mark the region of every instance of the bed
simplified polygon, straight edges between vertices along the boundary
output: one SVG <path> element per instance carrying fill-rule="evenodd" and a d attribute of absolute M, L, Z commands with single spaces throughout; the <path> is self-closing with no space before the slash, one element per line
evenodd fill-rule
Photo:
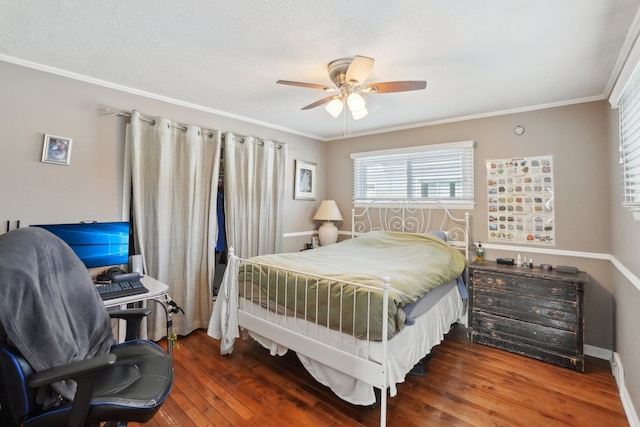
<path fill-rule="evenodd" d="M 356 405 L 372 405 L 376 403 L 376 389 L 380 390 L 380 425 L 386 425 L 386 398 L 397 394 L 396 384 L 403 382 L 408 372 L 438 344 L 456 321 L 465 322 L 465 275 L 469 252 L 469 216 L 455 217 L 447 208 L 437 205 L 427 207 L 404 203 L 392 203 L 384 205 L 364 205 L 352 209 L 351 237 L 333 245 L 295 253 L 266 255 L 242 260 L 230 253 L 228 264 L 214 307 L 208 331 L 209 335 L 220 340 L 221 354 L 230 354 L 241 330 L 244 338 L 250 336 L 278 356 L 294 350 L 309 373 L 341 398 Z"/>

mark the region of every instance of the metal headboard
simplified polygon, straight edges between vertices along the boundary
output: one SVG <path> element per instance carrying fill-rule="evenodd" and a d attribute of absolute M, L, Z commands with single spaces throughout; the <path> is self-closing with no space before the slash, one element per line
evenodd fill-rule
<path fill-rule="evenodd" d="M 447 240 L 452 246 L 457 247 L 464 252 L 466 258 L 469 262 L 470 249 L 469 238 L 469 213 L 465 211 L 464 218 L 457 217 L 452 214 L 448 207 L 437 203 L 421 203 L 409 201 L 392 201 L 382 203 L 378 202 L 360 203 L 354 204 L 352 211 L 352 219 L 351 230 L 352 238 L 366 232 L 379 230 L 384 231 L 415 233 L 423 233 L 435 231 L 439 231 L 447 234 Z"/>

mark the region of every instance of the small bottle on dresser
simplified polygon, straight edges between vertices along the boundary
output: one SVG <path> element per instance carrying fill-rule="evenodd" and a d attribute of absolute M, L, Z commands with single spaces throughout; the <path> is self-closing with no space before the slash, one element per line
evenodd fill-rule
<path fill-rule="evenodd" d="M 483 249 L 480 241 L 478 244 L 478 246 L 476 249 L 476 261 L 484 261 L 485 256 L 484 247 Z"/>

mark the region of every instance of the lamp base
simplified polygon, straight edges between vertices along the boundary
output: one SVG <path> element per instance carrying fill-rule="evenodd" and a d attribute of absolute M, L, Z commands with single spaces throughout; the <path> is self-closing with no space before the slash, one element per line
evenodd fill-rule
<path fill-rule="evenodd" d="M 321 247 L 322 246 L 333 244 L 337 242 L 338 234 L 338 230 L 336 226 L 331 221 L 327 221 L 319 227 L 318 232 L 318 236 Z"/>

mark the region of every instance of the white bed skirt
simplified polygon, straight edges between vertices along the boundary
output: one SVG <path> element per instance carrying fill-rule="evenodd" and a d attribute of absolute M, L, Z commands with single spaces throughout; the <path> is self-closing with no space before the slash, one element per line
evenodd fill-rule
<path fill-rule="evenodd" d="M 389 351 L 388 364 L 390 397 L 397 394 L 397 384 L 404 382 L 406 375 L 418 362 L 430 352 L 431 348 L 441 343 L 453 324 L 463 315 L 464 306 L 457 286 L 452 282 L 446 285 L 450 288 L 435 305 L 426 312 L 415 319 L 415 324 L 406 326 L 388 342 Z M 266 317 L 271 321 L 303 335 L 312 337 L 317 340 L 331 345 L 349 353 L 378 362 L 382 361 L 382 346 L 380 342 L 369 342 L 357 339 L 319 325 L 311 324 L 301 319 L 290 318 L 270 312 L 259 306 L 239 298 L 239 308 L 262 318 Z M 303 355 L 297 354 L 306 369 L 317 381 L 330 388 L 341 399 L 356 405 L 373 405 L 376 399 L 373 387 L 366 383 Z M 254 339 L 270 351 L 272 355 L 284 355 L 289 349 L 251 331 L 246 331 Z"/>

